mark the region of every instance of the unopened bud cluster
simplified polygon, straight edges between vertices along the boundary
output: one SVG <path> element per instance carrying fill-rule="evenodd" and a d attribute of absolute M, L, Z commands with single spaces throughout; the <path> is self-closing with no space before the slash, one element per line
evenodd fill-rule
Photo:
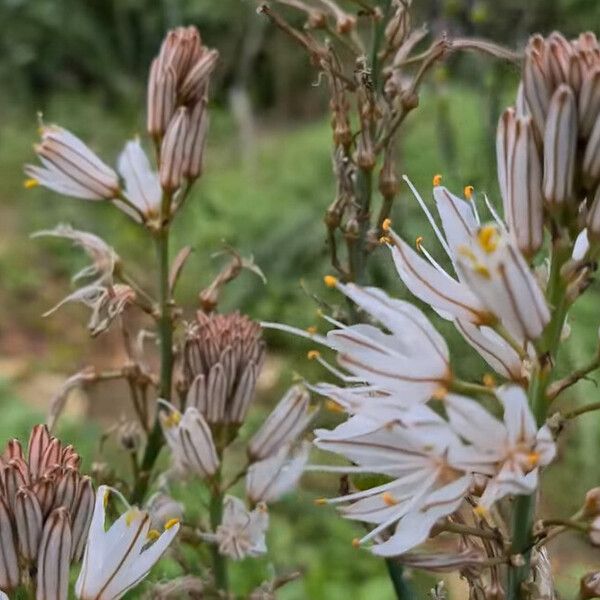
<path fill-rule="evenodd" d="M 521 250 L 531 257 L 543 244 L 543 227 L 546 214 L 577 233 L 583 226 L 587 226 L 589 239 L 600 237 L 600 47 L 594 34 L 588 31 L 571 42 L 555 31 L 547 39 L 537 34 L 530 39 L 526 49 L 521 85 L 515 107 L 507 109 L 500 119 L 497 141 L 498 175 L 507 223 Z"/>

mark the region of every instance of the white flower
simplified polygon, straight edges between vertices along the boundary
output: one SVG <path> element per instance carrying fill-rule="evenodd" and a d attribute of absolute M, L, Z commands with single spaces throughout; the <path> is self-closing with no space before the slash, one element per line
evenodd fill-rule
<path fill-rule="evenodd" d="M 309 441 L 305 441 L 295 450 L 291 450 L 289 446 L 281 446 L 275 454 L 250 466 L 246 478 L 246 489 L 249 499 L 255 504 L 259 502 L 272 503 L 278 500 L 296 487 L 302 475 L 307 462 L 311 445 Z"/>
<path fill-rule="evenodd" d="M 134 219 L 140 222 L 140 215 L 147 220 L 157 220 L 160 216 L 162 192 L 157 172 L 152 170 L 147 157 L 138 138 L 127 142 L 118 160 L 118 169 L 125 182 L 125 195 L 139 213 L 120 201 L 116 204 Z"/>
<path fill-rule="evenodd" d="M 538 430 L 533 416 L 527 402 L 527 396 L 521 387 L 514 385 L 507 385 L 497 389 L 496 393 L 504 409 L 503 422 L 498 421 L 476 402 L 460 396 L 450 395 L 445 399 L 448 415 L 452 428 L 472 446 L 454 452 L 454 461 L 462 468 L 491 477 L 480 500 L 481 507 L 488 508 L 495 502 L 510 494 L 531 495 L 538 486 L 539 467 L 549 464 L 556 454 L 556 447 L 549 428 L 545 425 Z"/>
<path fill-rule="evenodd" d="M 31 179 L 26 182 L 26 188 L 41 185 L 59 193 L 74 197 L 91 200 L 110 200 L 118 196 L 120 192 L 119 180 L 117 174 L 97 157 L 81 140 L 68 131 L 55 125 L 41 127 L 41 143 L 35 146 L 35 150 L 38 155 L 43 166 L 29 165 L 25 166 L 25 172 Z"/>
<path fill-rule="evenodd" d="M 73 277 L 73 281 L 86 278 L 95 278 L 95 283 L 108 282 L 112 282 L 113 275 L 115 266 L 120 259 L 114 249 L 110 246 L 101 238 L 91 233 L 74 229 L 73 227 L 67 224 L 60 224 L 51 230 L 43 230 L 35 233 L 30 237 L 35 238 L 46 236 L 63 238 L 71 240 L 75 246 L 82 248 L 91 259 L 93 263 L 80 271 Z"/>
<path fill-rule="evenodd" d="M 353 284 L 342 284 L 332 278 L 327 280 L 349 298 L 383 325 L 389 333 L 369 324 L 346 326 L 341 323 L 332 321 L 339 328 L 329 332 L 323 342 L 336 351 L 339 364 L 354 375 L 353 382 L 366 381 L 373 390 L 393 395 L 405 404 L 413 402 L 425 402 L 433 395 L 446 389 L 451 377 L 447 345 L 420 310 L 407 302 L 393 299 L 377 288 L 362 288 Z"/>
<path fill-rule="evenodd" d="M 105 532 L 105 507 L 110 491 L 106 486 L 100 486 L 97 492 L 95 506 L 80 574 L 75 585 L 76 596 L 81 600 L 117 600 L 143 580 L 154 565 L 165 552 L 179 530 L 179 522 L 175 520 L 166 524 L 164 532 L 160 534 L 150 529 L 150 515 L 132 506 Z"/>
<path fill-rule="evenodd" d="M 288 444 L 293 444 L 308 425 L 316 413 L 309 408 L 310 399 L 309 395 L 300 385 L 290 388 L 264 422 L 251 438 L 248 444 L 248 455 L 254 460 L 262 460 L 275 454 L 282 447 Z"/>
<path fill-rule="evenodd" d="M 478 215 L 473 207 L 441 186 L 434 187 L 434 195 L 445 235 L 441 233 L 414 187 L 409 181 L 410 186 L 427 215 L 441 244 L 451 261 L 459 278 L 452 277 L 432 258 L 419 240 L 418 247 L 428 260 L 422 258 L 390 229 L 387 233 L 396 267 L 401 278 L 413 294 L 429 304 L 443 317 L 454 321 L 467 340 L 502 376 L 519 379 L 521 375 L 520 360 L 529 348 L 527 342 L 538 338 L 549 321 L 550 315 L 542 291 L 521 253 L 493 211 L 496 224 L 480 225 Z M 511 338 L 510 345 L 493 329 L 498 322 Z M 514 348 L 515 344 L 521 348 L 520 353 Z"/>
<path fill-rule="evenodd" d="M 220 553 L 235 560 L 240 560 L 246 557 L 255 557 L 267 552 L 265 537 L 269 522 L 268 509 L 261 501 L 253 511 L 248 511 L 243 502 L 239 498 L 232 496 L 226 496 L 223 503 L 223 513 L 222 520 L 215 533 L 202 535 L 206 540 L 217 544 Z"/>
<path fill-rule="evenodd" d="M 173 456 L 176 467 L 185 473 L 189 472 L 203 478 L 209 477 L 215 474 L 219 467 L 219 460 L 210 428 L 202 414 L 194 407 L 187 407 L 183 415 L 167 402 L 161 401 L 170 411 L 166 414 L 161 412 L 160 417 L 161 424 L 165 438 Z"/>
<path fill-rule="evenodd" d="M 391 526 L 396 524 L 395 533 L 388 539 L 375 544 L 372 548 L 373 553 L 384 556 L 394 556 L 403 554 L 426 540 L 436 520 L 456 512 L 468 491 L 473 478 L 470 474 L 455 468 L 451 461 L 453 448 L 460 445 L 460 441 L 443 420 L 432 416 L 430 421 L 437 424 L 409 427 L 393 422 L 375 427 L 373 423 L 357 415 L 332 431 L 318 430 L 316 444 L 320 448 L 341 454 L 355 465 L 346 467 L 313 467 L 314 469 L 350 473 L 378 473 L 390 477 L 391 481 L 366 490 L 323 501 L 323 503 L 347 503 L 341 510 L 346 518 L 376 524 L 375 528 L 356 544 L 376 538 Z"/>

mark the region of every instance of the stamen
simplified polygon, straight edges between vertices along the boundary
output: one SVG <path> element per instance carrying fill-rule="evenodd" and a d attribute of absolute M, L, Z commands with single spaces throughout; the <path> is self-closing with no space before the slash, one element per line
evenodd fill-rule
<path fill-rule="evenodd" d="M 172 518 L 165 523 L 165 530 L 168 530 L 180 523 L 180 520 L 176 518 Z"/>
<path fill-rule="evenodd" d="M 326 286 L 330 288 L 334 288 L 336 287 L 338 283 L 338 279 L 334 276 L 330 275 L 326 275 L 324 278 L 324 282 Z"/>
<path fill-rule="evenodd" d="M 496 382 L 495 378 L 492 374 L 488 373 L 486 373 L 483 377 L 483 383 L 486 387 L 490 388 L 494 388 L 496 386 Z"/>
<path fill-rule="evenodd" d="M 308 350 L 307 356 L 308 360 L 313 360 L 317 359 L 320 355 L 320 352 L 316 350 L 310 350 L 309 352 Z"/>
<path fill-rule="evenodd" d="M 423 236 L 419 236 L 416 240 L 416 246 L 419 251 L 423 254 L 432 265 L 437 270 L 444 275 L 449 279 L 454 281 L 454 280 L 433 257 L 426 249 L 422 244 Z"/>
<path fill-rule="evenodd" d="M 470 200 L 470 205 L 475 219 L 478 225 L 482 224 L 481 223 L 477 208 L 476 198 L 474 188 L 472 185 L 469 185 L 464 188 L 464 194 L 466 199 Z"/>
<path fill-rule="evenodd" d="M 390 492 L 384 492 L 382 495 L 382 499 L 384 503 L 388 506 L 394 506 L 399 503 L 398 502 Z"/>
<path fill-rule="evenodd" d="M 318 498 L 314 499 L 314 504 L 318 506 L 322 506 L 327 504 L 327 499 L 325 498 Z"/>
<path fill-rule="evenodd" d="M 325 402 L 325 408 L 331 412 L 340 413 L 345 413 L 345 411 L 340 404 L 331 399 L 327 399 Z"/>
<path fill-rule="evenodd" d="M 307 333 L 313 335 L 317 333 L 317 327 L 315 326 L 310 326 L 306 328 Z"/>
<path fill-rule="evenodd" d="M 477 505 L 477 506 L 473 508 L 473 510 L 474 514 L 481 518 L 484 518 L 488 516 L 488 511 L 485 507 L 481 505 Z"/>
<path fill-rule="evenodd" d="M 386 218 L 382 223 L 382 225 L 381 227 L 384 232 L 386 232 L 390 230 L 392 223 L 392 222 L 390 218 Z"/>
<path fill-rule="evenodd" d="M 156 530 L 154 529 L 150 529 L 152 530 L 149 530 L 147 535 L 147 539 L 151 541 L 155 541 L 160 537 L 160 533 Z"/>
<path fill-rule="evenodd" d="M 539 452 L 532 452 L 526 456 L 527 460 L 531 467 L 531 468 L 535 468 L 538 464 L 540 460 L 541 457 Z"/>
<path fill-rule="evenodd" d="M 33 178 L 32 178 L 25 180 L 23 186 L 24 184 L 25 189 L 31 189 L 39 186 L 40 184 L 38 180 Z"/>
<path fill-rule="evenodd" d="M 499 227 L 504 231 L 506 231 L 505 225 L 502 219 L 501 219 L 489 200 L 486 194 L 484 194 L 484 200 L 487 208 Z"/>
<path fill-rule="evenodd" d="M 486 253 L 491 254 L 497 249 L 500 239 L 497 228 L 492 225 L 487 225 L 482 227 L 481 227 L 477 233 L 477 239 L 479 244 Z"/>
<path fill-rule="evenodd" d="M 359 548 L 361 544 L 361 542 L 359 538 L 354 538 L 352 541 L 352 547 L 355 548 Z"/>
<path fill-rule="evenodd" d="M 442 182 L 442 176 L 441 174 L 437 174 L 433 176 L 432 183 L 433 186 L 436 187 L 440 186 Z"/>
<path fill-rule="evenodd" d="M 436 400 L 442 400 L 446 397 L 448 392 L 447 388 L 443 386 L 439 386 L 432 394 L 432 398 Z"/>
<path fill-rule="evenodd" d="M 446 241 L 438 227 L 433 217 L 422 198 L 412 183 L 405 174 L 403 178 L 411 190 L 421 208 L 424 212 L 435 234 L 447 255 L 452 260 L 453 257 L 449 247 Z M 440 183 L 441 181 L 441 175 L 440 177 Z"/>

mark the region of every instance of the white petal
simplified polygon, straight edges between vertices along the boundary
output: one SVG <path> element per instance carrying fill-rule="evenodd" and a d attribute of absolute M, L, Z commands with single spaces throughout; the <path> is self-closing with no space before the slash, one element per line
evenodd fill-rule
<path fill-rule="evenodd" d="M 118 168 L 125 181 L 125 193 L 129 200 L 144 214 L 158 213 L 160 209 L 162 193 L 157 173 L 151 169 L 148 159 L 141 146 L 139 138 L 126 143 L 125 147 L 118 159 Z"/>

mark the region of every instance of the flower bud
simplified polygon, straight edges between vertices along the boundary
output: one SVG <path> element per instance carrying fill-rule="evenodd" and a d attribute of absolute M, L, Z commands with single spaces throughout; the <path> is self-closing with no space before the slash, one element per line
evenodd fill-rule
<path fill-rule="evenodd" d="M 600 181 L 600 115 L 597 115 L 595 123 L 590 134 L 584 154 L 583 163 L 583 173 L 584 181 L 591 187 Z"/>
<path fill-rule="evenodd" d="M 189 125 L 186 135 L 184 153 L 183 174 L 188 180 L 193 180 L 200 176 L 202 172 L 204 150 L 209 122 L 208 112 L 207 112 L 204 99 L 200 99 L 189 114 Z"/>
<path fill-rule="evenodd" d="M 182 83 L 179 92 L 179 96 L 185 104 L 196 102 L 203 97 L 210 76 L 214 70 L 219 57 L 218 51 L 213 49 L 209 51 L 203 52 L 201 56 L 193 67 L 192 67 Z"/>
<path fill-rule="evenodd" d="M 580 136 L 586 139 L 590 134 L 592 129 L 600 114 L 600 65 L 586 75 L 581 85 L 578 108 Z"/>
<path fill-rule="evenodd" d="M 256 380 L 263 362 L 265 345 L 262 339 L 260 326 L 239 313 L 206 315 L 199 312 L 196 322 L 188 332 L 184 350 L 184 372 L 185 382 L 188 389 L 186 405 L 196 407 L 204 416 L 209 424 L 241 424 L 254 394 Z"/>
<path fill-rule="evenodd" d="M 535 140 L 532 117 L 516 117 L 514 109 L 509 109 L 501 116 L 498 128 L 496 145 L 499 182 L 508 228 L 519 249 L 527 256 L 532 256 L 540 247 L 543 241 L 543 199 L 541 194 L 542 178 L 541 162 Z"/>
<path fill-rule="evenodd" d="M 562 84 L 553 95 L 550 104 L 544 134 L 544 167 L 543 190 L 546 202 L 551 205 L 557 205 L 572 199 L 575 171 L 577 132 L 577 114 L 575 97 L 569 86 Z"/>
<path fill-rule="evenodd" d="M 189 117 L 187 108 L 181 107 L 170 122 L 161 146 L 159 175 L 161 185 L 165 191 L 172 192 L 179 188 L 183 180 L 184 175 L 183 170 L 187 137 L 189 129 Z"/>
<path fill-rule="evenodd" d="M 161 137 L 165 132 L 168 126 L 170 120 L 175 110 L 176 100 L 176 76 L 174 70 L 171 68 L 162 69 L 159 59 L 154 59 L 151 66 L 148 84 L 147 101 L 147 130 L 149 134 L 154 137 Z"/>

